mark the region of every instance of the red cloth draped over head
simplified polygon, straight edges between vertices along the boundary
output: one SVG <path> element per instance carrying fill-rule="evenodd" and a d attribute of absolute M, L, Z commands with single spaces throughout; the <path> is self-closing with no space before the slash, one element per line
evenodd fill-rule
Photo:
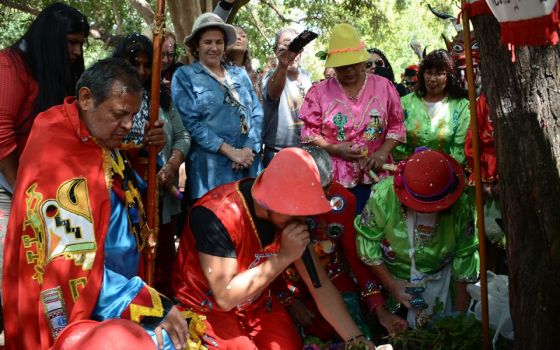
<path fill-rule="evenodd" d="M 91 138 L 83 124 L 79 122 L 77 105 L 74 98 L 67 98 L 63 105 L 56 106 L 38 115 L 21 158 L 15 194 L 5 243 L 3 293 L 4 300 L 6 349 L 48 349 L 53 345 L 54 339 L 67 324 L 89 318 L 97 301 L 103 276 L 103 245 L 110 218 L 110 202 L 105 174 L 102 150 Z"/>

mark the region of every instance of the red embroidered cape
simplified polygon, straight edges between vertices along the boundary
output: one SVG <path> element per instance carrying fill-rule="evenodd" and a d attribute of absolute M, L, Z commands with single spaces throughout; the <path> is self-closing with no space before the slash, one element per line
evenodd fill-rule
<path fill-rule="evenodd" d="M 111 206 L 109 194 L 113 175 L 110 155 L 93 141 L 83 123 L 79 121 L 77 104 L 74 97 L 66 98 L 64 104 L 52 108 L 38 116 L 33 127 L 26 147 L 21 157 L 15 194 L 5 243 L 3 288 L 5 320 L 6 349 L 48 349 L 65 326 L 75 321 L 90 318 L 99 296 L 104 270 L 104 244 L 111 216 Z M 120 317 L 142 324 L 144 317 L 149 315 L 146 322 L 160 322 L 166 315 L 160 294 L 145 285 L 122 311 Z"/>

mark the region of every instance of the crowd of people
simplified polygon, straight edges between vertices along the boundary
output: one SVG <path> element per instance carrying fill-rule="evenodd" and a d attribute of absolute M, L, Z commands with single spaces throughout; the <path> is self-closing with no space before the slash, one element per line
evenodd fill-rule
<path fill-rule="evenodd" d="M 152 72 L 153 44 L 149 38 L 136 32 L 124 37 L 109 57 L 84 68 L 83 45 L 89 34 L 88 19 L 76 9 L 60 3 L 50 4 L 38 15 L 22 38 L 0 52 L 0 223 L 2 298 L 7 349 L 53 349 L 90 348 L 120 342 L 123 349 L 301 349 L 306 338 L 374 349 L 382 334 L 394 334 L 429 323 L 437 308 L 447 312 L 467 310 L 469 299 L 465 285 L 478 281 L 478 242 L 474 227 L 474 203 L 465 172 L 472 152 L 466 142 L 470 116 L 465 92 L 454 58 L 441 48 L 407 67 L 398 83 L 388 57 L 378 48 L 367 48 L 358 31 L 349 23 L 336 24 L 330 35 L 323 80 L 313 83 L 300 61 L 301 53 L 288 49 L 298 32 L 290 27 L 280 29 L 274 39 L 275 65 L 260 77 L 251 65 L 250 46 L 245 29 L 225 23 L 236 0 L 220 0 L 214 12 L 200 15 L 183 43 L 194 61 L 184 66 L 177 61 L 177 37 L 168 31 L 163 39 L 161 72 Z M 149 227 L 146 216 L 147 157 L 150 146 L 158 150 L 158 228 Z M 151 243 L 147 238 L 152 230 L 158 230 L 154 283 L 148 286 L 143 256 Z M 161 74 L 158 121 L 150 125 L 151 75 Z M 185 189 L 182 202 L 176 188 Z"/>

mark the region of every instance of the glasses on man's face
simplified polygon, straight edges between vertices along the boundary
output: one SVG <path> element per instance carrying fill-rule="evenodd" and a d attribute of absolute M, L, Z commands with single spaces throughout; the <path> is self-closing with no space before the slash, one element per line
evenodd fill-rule
<path fill-rule="evenodd" d="M 381 59 L 378 59 L 374 60 L 368 60 L 366 63 L 366 68 L 370 68 L 375 64 L 376 67 L 384 67 L 384 61 Z"/>
<path fill-rule="evenodd" d="M 162 52 L 162 58 L 165 57 L 169 59 L 173 59 L 175 56 L 175 52 Z"/>

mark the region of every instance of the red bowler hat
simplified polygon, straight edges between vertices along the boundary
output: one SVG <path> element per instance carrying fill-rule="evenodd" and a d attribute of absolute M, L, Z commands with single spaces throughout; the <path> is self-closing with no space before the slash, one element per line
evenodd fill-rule
<path fill-rule="evenodd" d="M 400 162 L 397 167 L 394 177 L 394 185 L 395 191 L 400 201 L 406 206 L 420 212 L 435 212 L 445 210 L 458 200 L 462 193 L 465 185 L 465 178 L 463 170 L 457 161 L 449 155 L 438 151 L 430 150 L 424 150 L 410 156 L 407 160 Z"/>
<path fill-rule="evenodd" d="M 90 320 L 83 320 L 74 322 L 64 328 L 57 338 L 53 346 L 52 350 L 72 350 L 76 349 L 85 350 L 104 350 L 117 349 L 122 350 L 157 349 L 155 343 L 145 330 L 134 322 L 123 319 L 111 319 L 101 322 Z"/>
<path fill-rule="evenodd" d="M 311 216 L 329 212 L 331 208 L 322 187 L 318 169 L 311 155 L 303 149 L 292 147 L 283 149 L 275 155 L 266 169 L 258 176 L 252 188 L 252 194 L 255 201 L 261 206 L 276 213 L 293 216 Z"/>

